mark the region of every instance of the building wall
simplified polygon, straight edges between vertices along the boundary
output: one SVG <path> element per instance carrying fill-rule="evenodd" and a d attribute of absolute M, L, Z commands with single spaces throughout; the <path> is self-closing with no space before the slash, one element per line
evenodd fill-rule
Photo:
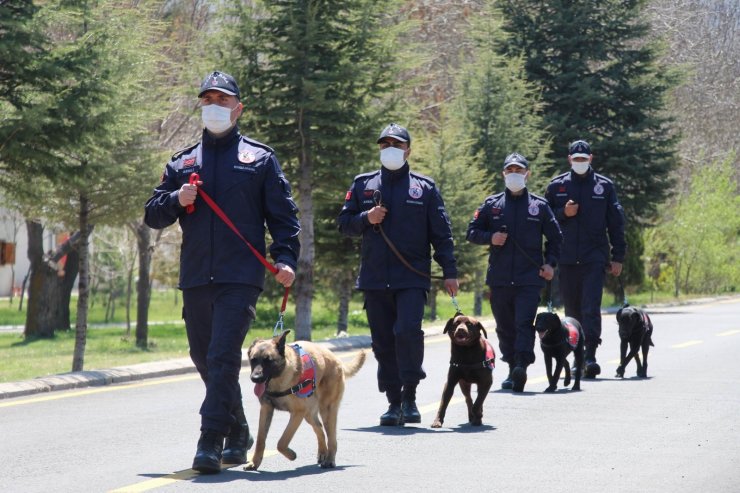
<path fill-rule="evenodd" d="M 27 253 L 28 241 L 25 220 L 19 214 L 0 208 L 0 241 L 15 242 L 15 263 L 11 265 L 0 265 L 0 296 L 7 297 L 15 290 L 15 296 L 19 294 L 23 281 L 29 270 L 30 264 Z M 45 252 L 54 249 L 57 244 L 56 234 L 45 229 L 43 241 Z"/>

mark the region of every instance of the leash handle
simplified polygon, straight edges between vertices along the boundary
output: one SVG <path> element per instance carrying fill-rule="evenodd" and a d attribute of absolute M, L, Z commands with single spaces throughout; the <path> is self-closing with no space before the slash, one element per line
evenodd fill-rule
<path fill-rule="evenodd" d="M 547 281 L 546 285 L 547 307 L 548 313 L 553 313 L 552 294 L 552 283 L 551 281 Z"/>
<path fill-rule="evenodd" d="M 202 185 L 202 181 L 200 179 L 199 174 L 194 172 L 189 177 L 189 183 L 190 185 L 194 185 L 197 187 L 201 185 Z M 189 204 L 191 205 L 186 206 L 186 212 L 187 214 L 191 214 L 195 211 L 195 207 L 194 204 Z"/>

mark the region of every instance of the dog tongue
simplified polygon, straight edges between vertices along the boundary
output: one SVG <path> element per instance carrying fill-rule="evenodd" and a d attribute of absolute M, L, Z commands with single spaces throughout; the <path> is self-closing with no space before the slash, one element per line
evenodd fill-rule
<path fill-rule="evenodd" d="M 256 383 L 254 388 L 254 392 L 257 397 L 260 398 L 264 393 L 266 388 L 266 384 L 264 382 L 262 383 Z"/>

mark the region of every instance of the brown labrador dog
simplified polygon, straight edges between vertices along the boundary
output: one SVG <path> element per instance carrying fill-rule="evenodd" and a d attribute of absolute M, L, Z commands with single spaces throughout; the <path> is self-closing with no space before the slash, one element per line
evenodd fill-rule
<path fill-rule="evenodd" d="M 481 323 L 473 317 L 458 314 L 447 322 L 443 332 L 448 334 L 451 342 L 451 352 L 450 365 L 439 408 L 435 419 L 431 426 L 435 428 L 440 428 L 444 422 L 445 414 L 455 388 L 459 384 L 467 405 L 469 424 L 479 427 L 482 423 L 483 411 L 483 405 L 493 381 L 492 372 L 495 362 L 495 353 L 492 346 L 487 340 L 487 334 Z M 477 384 L 477 397 L 474 403 L 471 397 L 471 384 Z"/>
<path fill-rule="evenodd" d="M 249 346 L 248 354 L 251 366 L 251 379 L 255 384 L 255 392 L 261 404 L 255 451 L 244 470 L 257 470 L 263 459 L 266 439 L 275 409 L 290 412 L 289 422 L 277 444 L 278 451 L 290 460 L 295 460 L 297 454 L 288 447 L 303 418 L 312 426 L 318 441 L 318 464 L 323 468 L 334 468 L 337 448 L 337 416 L 345 385 L 345 379 L 355 375 L 365 363 L 366 351 L 361 351 L 346 367 L 330 350 L 305 340 L 286 347 L 286 337 L 290 331 L 286 330 L 280 335 L 267 340 L 257 339 Z"/>

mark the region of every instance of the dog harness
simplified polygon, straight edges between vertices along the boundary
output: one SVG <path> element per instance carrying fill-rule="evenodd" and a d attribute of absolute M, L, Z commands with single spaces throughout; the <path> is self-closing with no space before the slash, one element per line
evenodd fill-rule
<path fill-rule="evenodd" d="M 486 339 L 484 339 L 485 344 L 486 348 L 485 356 L 483 361 L 479 363 L 467 364 L 458 363 L 450 361 L 450 366 L 458 368 L 487 368 L 493 370 L 495 367 L 495 352 L 493 347 L 490 342 Z"/>
<path fill-rule="evenodd" d="M 316 382 L 316 377 L 315 364 L 309 353 L 308 353 L 298 344 L 294 344 L 290 346 L 296 351 L 301 361 L 302 367 L 302 372 L 299 379 L 299 383 L 286 390 L 277 392 L 264 392 L 271 397 L 280 397 L 292 394 L 298 397 L 305 398 L 309 397 L 314 393 Z"/>
<path fill-rule="evenodd" d="M 580 338 L 580 334 L 578 330 L 575 325 L 570 322 L 566 320 L 562 324 L 567 328 L 568 332 L 568 336 L 567 340 L 572 350 L 575 350 L 578 344 Z"/>

